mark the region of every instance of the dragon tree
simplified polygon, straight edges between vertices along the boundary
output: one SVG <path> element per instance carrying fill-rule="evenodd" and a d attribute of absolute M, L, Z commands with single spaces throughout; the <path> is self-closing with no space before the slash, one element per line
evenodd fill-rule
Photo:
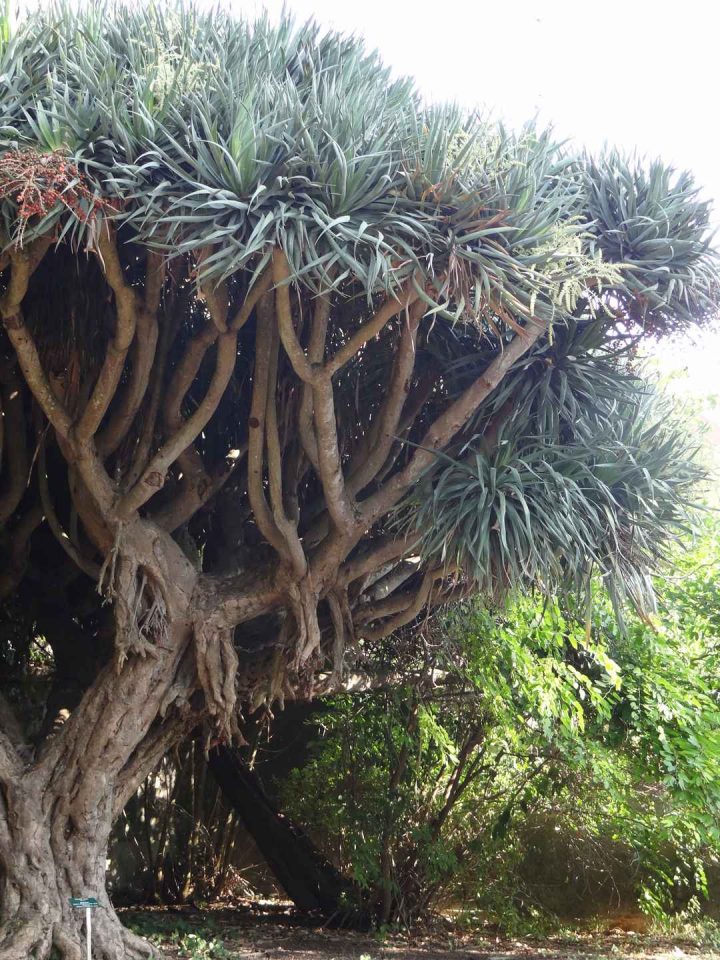
<path fill-rule="evenodd" d="M 694 477 L 689 438 L 643 376 L 637 354 L 644 341 L 670 334 L 685 336 L 712 317 L 718 270 L 707 237 L 708 211 L 688 175 L 609 152 L 593 160 L 531 127 L 513 133 L 453 107 L 426 104 L 358 41 L 287 20 L 250 23 L 191 7 L 93 5 L 28 13 L 15 28 L 0 23 L 0 400 L 0 959 L 79 958 L 82 920 L 69 906 L 70 896 L 97 895 L 96 956 L 116 960 L 150 956 L 151 947 L 122 927 L 105 892 L 106 844 L 113 820 L 168 749 L 198 729 L 210 744 L 242 739 L 242 715 L 349 686 L 373 668 L 392 672 L 397 642 L 440 605 L 478 593 L 492 600 L 511 588 L 579 593 L 600 577 L 618 601 L 648 606 L 649 576 L 684 523 Z"/>

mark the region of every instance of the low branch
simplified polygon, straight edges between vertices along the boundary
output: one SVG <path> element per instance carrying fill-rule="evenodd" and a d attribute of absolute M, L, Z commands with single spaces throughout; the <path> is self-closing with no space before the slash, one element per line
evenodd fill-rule
<path fill-rule="evenodd" d="M 345 563 L 341 568 L 337 577 L 339 585 L 347 585 L 355 580 L 365 576 L 373 571 L 402 556 L 412 549 L 414 542 L 412 538 L 403 538 L 388 537 L 370 542 L 369 549 L 360 556 Z"/>
<path fill-rule="evenodd" d="M 456 572 L 456 568 L 452 567 L 448 569 L 443 567 L 426 573 L 420 586 L 414 595 L 409 595 L 407 605 L 384 623 L 377 628 L 361 631 L 364 638 L 369 641 L 379 640 L 391 634 L 412 621 L 420 614 L 424 607 L 430 605 L 433 590 L 436 582 L 442 580 Z M 390 596 L 389 601 L 394 600 Z"/>
<path fill-rule="evenodd" d="M 401 613 L 409 607 L 416 595 L 412 590 L 392 595 L 372 604 L 364 604 L 356 607 L 353 613 L 354 624 L 358 627 Z M 360 631 L 364 637 L 364 632 Z"/>
<path fill-rule="evenodd" d="M 412 576 L 417 573 L 418 567 L 417 563 L 403 561 L 394 566 L 371 586 L 363 591 L 362 598 L 372 602 L 378 601 L 390 596 Z"/>

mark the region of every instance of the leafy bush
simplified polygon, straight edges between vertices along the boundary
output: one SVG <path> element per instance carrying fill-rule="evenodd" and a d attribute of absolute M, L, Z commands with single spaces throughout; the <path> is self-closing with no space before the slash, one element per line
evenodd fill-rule
<path fill-rule="evenodd" d="M 643 910 L 660 919 L 706 893 L 705 867 L 720 851 L 720 706 L 715 681 L 720 651 L 720 604 L 716 587 L 720 561 L 716 529 L 712 525 L 693 551 L 677 560 L 673 578 L 660 584 L 660 613 L 652 621 L 630 614 L 621 630 L 606 595 L 597 586 L 592 609 L 516 597 L 500 615 L 473 602 L 457 607 L 442 622 L 443 648 L 426 638 L 428 661 L 410 684 L 355 697 L 338 697 L 323 716 L 309 762 L 295 771 L 282 789 L 290 813 L 308 825 L 329 854 L 350 871 L 376 905 L 381 920 L 411 921 L 430 907 L 463 902 L 466 917 L 490 919 L 508 928 L 540 923 L 551 913 L 583 908 L 571 891 L 578 886 L 609 904 L 615 898 L 637 897 Z M 540 882 L 552 866 L 563 896 L 550 901 Z"/>

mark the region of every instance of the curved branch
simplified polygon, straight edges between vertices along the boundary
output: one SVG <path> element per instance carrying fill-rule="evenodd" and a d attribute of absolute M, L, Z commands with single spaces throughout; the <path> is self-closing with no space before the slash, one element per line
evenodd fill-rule
<path fill-rule="evenodd" d="M 4 524 L 17 508 L 27 487 L 30 465 L 27 445 L 26 426 L 23 408 L 23 396 L 20 378 L 11 370 L 0 385 L 4 431 L 2 450 L 8 454 L 2 458 L 7 461 L 7 472 L 8 484 L 0 499 L 0 525 Z"/>
<path fill-rule="evenodd" d="M 226 465 L 222 472 L 218 471 L 215 475 L 206 474 L 206 480 L 202 480 L 198 483 L 190 483 L 182 487 L 179 493 L 159 510 L 151 516 L 152 521 L 168 532 L 173 532 L 190 520 L 192 516 L 216 495 L 235 472 L 247 454 L 248 444 L 244 443 L 238 451 L 238 455 L 230 466 Z"/>
<path fill-rule="evenodd" d="M 275 302 L 279 332 L 285 350 L 298 377 L 306 383 L 312 383 L 323 374 L 322 368 L 315 365 L 308 359 L 297 337 L 294 327 L 290 302 L 290 267 L 285 253 L 279 248 L 274 248 L 272 258 L 273 279 L 275 286 Z"/>
<path fill-rule="evenodd" d="M 179 455 L 178 460 L 183 472 L 182 488 L 178 496 L 159 511 L 156 521 L 166 529 L 175 529 L 192 516 L 224 483 L 233 471 L 234 467 L 212 477 L 206 469 L 199 451 L 191 444 Z M 208 301 L 209 309 L 216 319 L 192 339 L 171 380 L 164 406 L 165 429 L 172 435 L 181 429 L 183 421 L 181 410 L 182 403 L 196 376 L 208 349 L 218 338 L 218 326 L 222 312 L 222 306 L 216 291 Z M 237 333 L 244 326 L 261 297 L 270 287 L 272 281 L 271 270 L 267 267 L 260 279 L 246 295 L 241 306 L 228 326 L 228 331 Z"/>
<path fill-rule="evenodd" d="M 291 562 L 287 543 L 277 525 L 267 502 L 264 490 L 264 453 L 269 375 L 271 371 L 272 325 L 273 315 L 272 294 L 269 293 L 258 302 L 253 389 L 249 422 L 248 459 L 248 494 L 252 511 L 261 534 L 283 559 Z"/>
<path fill-rule="evenodd" d="M 41 504 L 36 504 L 22 516 L 10 534 L 10 563 L 4 570 L 0 571 L 0 598 L 4 598 L 12 594 L 22 580 L 25 573 L 29 551 L 30 538 L 34 532 L 41 524 L 44 518 Z"/>
<path fill-rule="evenodd" d="M 374 523 L 397 503 L 405 493 L 436 460 L 435 451 L 442 450 L 464 426 L 483 401 L 493 392 L 518 360 L 522 358 L 545 331 L 545 327 L 535 323 L 526 337 L 515 336 L 494 359 L 483 373 L 433 422 L 405 467 L 389 479 L 386 484 L 362 504 L 362 518 L 358 525 L 366 528 Z"/>
<path fill-rule="evenodd" d="M 15 350 L 19 364 L 29 388 L 49 421 L 62 437 L 68 437 L 71 426 L 71 416 L 56 396 L 43 369 L 34 339 L 25 325 L 22 313 L 22 303 L 28 288 L 30 278 L 51 245 L 51 238 L 43 237 L 33 242 L 28 249 L 11 251 L 11 275 L 7 292 L 0 300 L 0 315 L 9 338 Z"/>
<path fill-rule="evenodd" d="M 118 517 L 127 518 L 151 498 L 157 490 L 163 486 L 167 469 L 203 430 L 217 409 L 234 370 L 237 352 L 237 332 L 229 331 L 218 338 L 215 371 L 205 396 L 195 411 L 153 457 L 134 487 L 122 498 L 118 506 Z"/>
<path fill-rule="evenodd" d="M 318 297 L 313 314 L 308 345 L 308 360 L 313 365 L 318 365 L 322 363 L 324 355 L 331 304 L 331 297 L 328 292 Z M 313 415 L 312 392 L 310 385 L 303 381 L 301 392 L 300 406 L 298 413 L 298 432 L 304 453 L 317 472 L 318 469 L 318 451 L 317 438 L 313 429 L 312 420 Z"/>
<path fill-rule="evenodd" d="M 338 584 L 346 585 L 384 566 L 389 562 L 399 558 L 411 550 L 414 544 L 413 540 L 409 538 L 401 538 L 387 537 L 371 542 L 368 551 L 344 564 L 338 573 Z"/>
<path fill-rule="evenodd" d="M 378 335 L 387 323 L 395 316 L 412 305 L 420 297 L 411 279 L 400 288 L 397 295 L 393 294 L 388 296 L 370 320 L 361 326 L 359 330 L 352 336 L 324 366 L 324 370 L 328 375 L 333 376 L 355 356 L 369 340 Z"/>
<path fill-rule="evenodd" d="M 278 355 L 279 348 L 278 333 L 274 328 L 272 336 L 266 398 L 266 436 L 269 485 L 272 511 L 276 526 L 285 539 L 295 574 L 299 578 L 305 577 L 307 569 L 307 560 L 297 532 L 297 526 L 287 516 L 285 512 L 282 475 L 282 455 L 277 418 L 277 406 L 276 402 Z"/>
<path fill-rule="evenodd" d="M 358 458 L 357 466 L 350 471 L 350 476 L 347 484 L 349 492 L 354 495 L 358 493 L 371 481 L 375 478 L 385 463 L 394 442 L 402 414 L 405 401 L 410 389 L 410 383 L 415 363 L 415 352 L 418 326 L 426 310 L 423 301 L 416 301 L 408 311 L 402 330 L 398 347 L 395 356 L 389 386 L 375 425 L 370 433 L 370 450 L 365 449 Z"/>
<path fill-rule="evenodd" d="M 80 444 L 85 444 L 95 435 L 115 395 L 122 373 L 130 346 L 134 339 L 139 305 L 136 292 L 126 281 L 117 246 L 115 230 L 108 222 L 100 227 L 95 253 L 101 264 L 107 282 L 115 296 L 116 322 L 114 336 L 107 346 L 105 358 L 90 398 L 74 429 L 77 440 Z"/>
<path fill-rule="evenodd" d="M 405 595 L 407 599 L 407 605 L 400 610 L 392 617 L 375 629 L 361 631 L 363 637 L 369 641 L 379 640 L 385 637 L 414 620 L 420 613 L 424 607 L 430 604 L 435 583 L 453 574 L 457 568 L 453 567 L 447 569 L 443 567 L 426 573 L 420 586 L 415 594 Z M 386 601 L 382 602 L 387 605 L 383 608 L 382 604 L 377 604 L 376 609 L 390 610 L 390 602 L 395 598 L 391 597 Z M 384 613 L 375 614 L 375 618 L 385 615 Z M 367 616 L 366 621 L 372 619 Z"/>
<path fill-rule="evenodd" d="M 328 512 L 335 526 L 340 529 L 350 529 L 354 526 L 357 516 L 357 505 L 352 496 L 348 494 L 343 473 L 341 457 L 338 442 L 337 427 L 332 380 L 323 378 L 315 382 L 312 387 L 314 410 L 314 422 L 318 445 L 318 472 L 322 487 Z"/>
<path fill-rule="evenodd" d="M 46 520 L 57 541 L 70 559 L 89 577 L 94 580 L 98 580 L 100 575 L 100 566 L 85 558 L 63 529 L 59 521 L 50 496 L 46 465 L 46 440 L 42 436 L 39 441 L 38 462 L 38 484 L 41 502 Z"/>
<path fill-rule="evenodd" d="M 137 314 L 136 329 L 132 352 L 132 368 L 128 385 L 115 411 L 111 414 L 110 421 L 98 437 L 98 448 L 103 459 L 114 453 L 127 434 L 145 396 L 155 359 L 159 333 L 157 316 L 165 277 L 165 261 L 160 254 L 148 250 L 143 305 Z"/>

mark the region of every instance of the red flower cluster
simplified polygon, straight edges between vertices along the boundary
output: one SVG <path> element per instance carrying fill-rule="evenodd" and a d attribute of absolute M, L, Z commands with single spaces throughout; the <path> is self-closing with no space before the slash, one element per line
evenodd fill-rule
<path fill-rule="evenodd" d="M 60 152 L 41 153 L 33 149 L 14 149 L 6 152 L 0 156 L 0 199 L 11 197 L 17 205 L 18 231 L 16 241 L 20 246 L 25 229 L 32 218 L 45 216 L 59 205 L 71 212 L 82 222 L 93 220 L 101 210 L 118 210 L 118 202 L 100 198 L 91 190 L 76 164 L 72 163 Z"/>

